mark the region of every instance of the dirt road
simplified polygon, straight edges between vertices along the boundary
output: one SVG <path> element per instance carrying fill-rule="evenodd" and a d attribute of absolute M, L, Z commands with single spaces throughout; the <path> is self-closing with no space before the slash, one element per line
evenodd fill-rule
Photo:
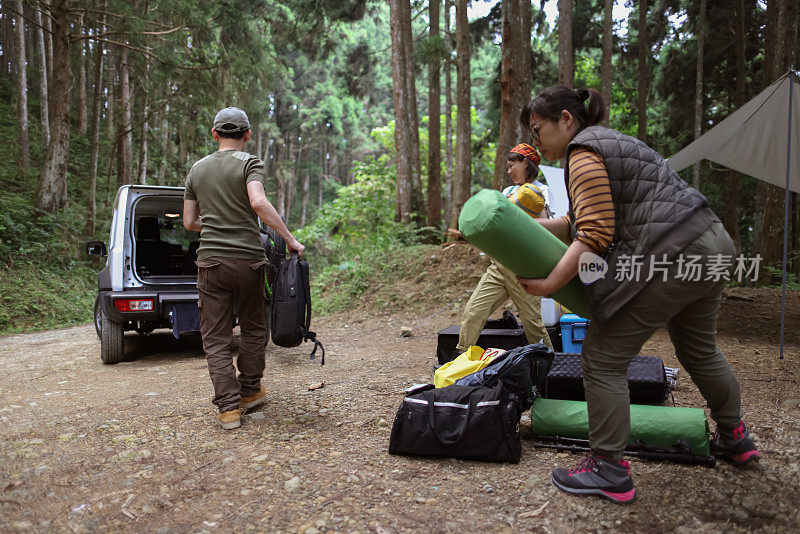
<path fill-rule="evenodd" d="M 0 531 L 173 532 L 445 532 L 700 531 L 745 531 L 788 532 L 800 530 L 800 461 L 796 447 L 800 436 L 800 343 L 793 337 L 785 360 L 779 361 L 773 335 L 756 335 L 765 325 L 751 319 L 755 312 L 738 313 L 742 305 L 757 306 L 745 294 L 724 303 L 730 309 L 719 339 L 739 377 L 749 425 L 765 457 L 754 469 L 738 470 L 721 463 L 715 469 L 633 461 L 633 471 L 639 494 L 633 505 L 621 507 L 593 498 L 578 498 L 559 492 L 548 483 L 552 467 L 577 463 L 579 456 L 534 449 L 532 441 L 523 439 L 523 458 L 519 465 L 396 457 L 386 454 L 391 424 L 405 386 L 432 380 L 436 331 L 458 320 L 449 310 L 414 330 L 412 338 L 399 338 L 401 325 L 414 326 L 424 315 L 392 315 L 356 310 L 314 321 L 328 352 L 325 368 L 307 358 L 308 349 L 268 349 L 267 405 L 247 415 L 239 431 L 224 431 L 213 424 L 212 391 L 197 338 L 176 342 L 168 332 L 126 338 L 127 362 L 105 367 L 99 360 L 99 343 L 91 325 L 0 339 Z M 677 405 L 703 407 L 699 394 L 684 373 L 674 395 Z M 677 366 L 666 333 L 659 332 L 642 353 L 664 357 L 666 365 Z M 325 386 L 309 392 L 308 385 L 322 380 Z"/>

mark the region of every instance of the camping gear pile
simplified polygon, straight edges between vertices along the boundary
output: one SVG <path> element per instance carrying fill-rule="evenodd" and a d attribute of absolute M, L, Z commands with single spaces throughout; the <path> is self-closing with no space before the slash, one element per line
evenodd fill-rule
<path fill-rule="evenodd" d="M 531 407 L 531 429 L 536 447 L 553 448 L 558 450 L 588 452 L 588 417 L 584 394 L 580 352 L 592 316 L 582 284 L 576 277 L 552 296 L 570 309 L 566 314 L 552 299 L 542 299 L 542 318 L 557 354 L 542 343 L 529 345 L 520 325 L 505 315 L 498 324 L 487 324 L 474 347 L 455 357 L 459 328 L 453 326 L 438 333 L 437 358 L 441 366 L 432 385 L 409 392 L 397 413 L 392 431 L 389 452 L 395 454 L 443 456 L 492 461 L 519 462 L 520 439 L 519 424 L 522 412 Z M 624 454 L 641 458 L 714 466 L 714 458 L 710 454 L 708 421 L 702 409 L 661 406 L 677 383 L 678 370 L 665 368 L 660 358 L 636 356 L 628 368 L 628 381 L 631 400 L 631 434 Z M 459 229 L 466 240 L 522 278 L 545 278 L 563 256 L 567 246 L 497 191 L 483 190 L 470 198 L 463 207 L 459 219 Z"/>
<path fill-rule="evenodd" d="M 520 460 L 521 442 L 519 423 L 523 412 L 531 410 L 531 436 L 535 447 L 568 452 L 589 452 L 588 417 L 584 394 L 579 352 L 584 335 L 590 321 L 572 314 L 557 314 L 556 333 L 550 338 L 578 353 L 555 353 L 542 343 L 518 346 L 512 349 L 471 347 L 464 353 L 455 357 L 452 337 L 458 338 L 458 326 L 453 326 L 440 332 L 437 353 L 441 365 L 434 374 L 434 384 L 418 387 L 408 392 L 397 413 L 392 430 L 389 452 L 394 454 L 450 457 L 465 459 L 516 463 Z M 624 455 L 643 459 L 712 466 L 715 462 L 709 448 L 709 424 L 703 409 L 663 406 L 678 379 L 678 369 L 666 368 L 659 357 L 637 356 L 628 367 L 628 379 L 631 401 L 631 434 Z M 499 344 L 505 346 L 517 339 L 522 328 L 512 314 L 506 311 L 502 319 L 489 321 L 479 340 L 502 338 L 501 330 L 513 341 Z"/>

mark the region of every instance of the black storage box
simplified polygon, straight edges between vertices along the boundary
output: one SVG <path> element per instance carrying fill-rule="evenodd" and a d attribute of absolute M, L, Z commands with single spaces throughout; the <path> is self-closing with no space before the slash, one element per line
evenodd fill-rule
<path fill-rule="evenodd" d="M 563 351 L 562 345 L 562 341 L 560 325 L 559 324 L 551 326 L 545 326 L 551 341 L 553 348 L 554 352 L 559 353 Z"/>
<path fill-rule="evenodd" d="M 484 328 L 481 333 L 475 345 L 485 348 L 498 348 L 508 350 L 529 344 L 522 328 L 512 329 L 492 329 Z M 436 353 L 439 364 L 444 364 L 454 359 L 457 355 L 456 349 L 458 342 L 460 328 L 459 325 L 453 325 L 439 332 L 438 333 L 437 349 Z"/>
<path fill-rule="evenodd" d="M 663 403 L 668 394 L 668 387 L 664 365 L 661 358 L 639 355 L 632 360 L 628 369 L 627 374 L 631 403 L 658 405 Z M 549 398 L 571 400 L 585 400 L 580 354 L 557 353 L 547 377 L 545 392 L 545 397 Z"/>

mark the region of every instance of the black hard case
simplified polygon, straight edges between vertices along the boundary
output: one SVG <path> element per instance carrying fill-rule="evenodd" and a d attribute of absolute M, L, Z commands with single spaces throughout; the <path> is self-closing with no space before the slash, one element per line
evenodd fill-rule
<path fill-rule="evenodd" d="M 487 328 L 482 330 L 476 345 L 485 348 L 496 348 L 508 350 L 529 344 L 522 328 L 512 329 L 489 329 Z M 437 349 L 436 353 L 439 364 L 443 364 L 452 360 L 458 355 L 456 349 L 458 342 L 460 327 L 457 325 L 453 325 L 439 332 L 438 333 Z"/>
<path fill-rule="evenodd" d="M 661 358 L 641 355 L 635 357 L 630 363 L 627 374 L 631 403 L 658 405 L 663 403 L 669 393 L 664 365 Z M 571 400 L 585 400 L 580 354 L 556 353 L 547 377 L 545 392 L 547 398 Z"/>

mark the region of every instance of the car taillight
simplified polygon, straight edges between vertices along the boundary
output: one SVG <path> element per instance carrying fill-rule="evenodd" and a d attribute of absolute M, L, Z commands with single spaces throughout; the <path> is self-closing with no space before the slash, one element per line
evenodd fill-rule
<path fill-rule="evenodd" d="M 114 305 L 118 310 L 123 312 L 136 311 L 152 311 L 154 308 L 154 303 L 153 299 L 114 299 Z"/>

